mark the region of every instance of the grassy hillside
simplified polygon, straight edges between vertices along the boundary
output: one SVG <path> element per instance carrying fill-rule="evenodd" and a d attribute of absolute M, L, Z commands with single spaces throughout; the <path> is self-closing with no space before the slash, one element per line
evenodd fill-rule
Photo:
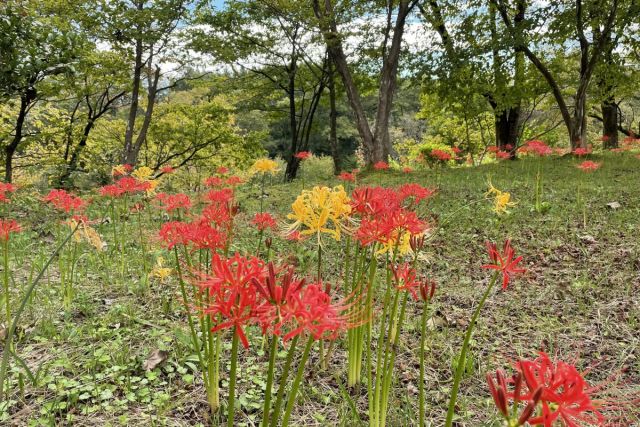
<path fill-rule="evenodd" d="M 488 262 L 484 242 L 510 238 L 528 271 L 505 290 L 490 295 L 472 339 L 470 359 L 460 392 L 457 410 L 461 426 L 501 425 L 485 382 L 485 373 L 508 365 L 520 356 L 533 357 L 539 349 L 576 363 L 581 371 L 593 366 L 587 377 L 595 384 L 623 371 L 630 375 L 625 380 L 639 383 L 640 357 L 638 346 L 640 327 L 639 234 L 640 220 L 640 160 L 630 156 L 613 154 L 593 159 L 603 163 L 598 171 L 586 173 L 578 169 L 575 158 L 527 159 L 477 167 L 418 171 L 407 174 L 393 171 L 363 175 L 357 185 L 395 186 L 409 181 L 438 188 L 438 194 L 422 209 L 432 226 L 427 246 L 416 267 L 439 284 L 429 325 L 426 379 L 428 419 L 440 426 L 445 416 L 451 384 L 451 370 L 473 309 L 491 275 L 480 267 Z M 189 337 L 174 275 L 162 282 L 147 275 L 162 256 L 171 267 L 172 255 L 161 248 L 156 235 L 167 214 L 151 207 L 139 214 L 132 214 L 123 232 L 126 256 L 123 260 L 108 247 L 103 253 L 81 248 L 76 258 L 73 304 L 63 307 L 60 286 L 60 262 L 57 258 L 33 296 L 19 329 L 17 353 L 35 378 L 29 378 L 21 364 L 13 362 L 9 402 L 0 409 L 0 417 L 10 425 L 66 425 L 189 426 L 224 423 L 224 415 L 209 421 L 206 396 L 194 358 L 189 349 Z M 366 420 L 366 387 L 350 391 L 344 387 L 346 366 L 344 346 L 339 340 L 326 370 L 317 366 L 307 371 L 292 419 L 292 425 L 355 425 Z M 26 230 L 15 238 L 12 256 L 15 289 L 23 289 L 49 256 L 63 229 L 54 213 L 31 194 L 17 194 L 10 210 Z M 420 305 L 411 301 L 408 306 L 408 321 L 400 339 L 387 426 L 416 425 L 416 416 Z M 251 328 L 251 349 L 240 352 L 237 425 L 258 425 L 264 390 L 265 345 L 257 328 Z M 303 167 L 302 178 L 286 185 L 275 181 L 266 185 L 265 209 L 284 223 L 292 202 L 304 186 L 337 184 L 325 159 L 313 159 Z M 239 187 L 237 197 L 240 207 L 234 250 L 254 251 L 258 231 L 248 222 L 259 207 L 260 183 L 256 181 Z M 293 243 L 274 236 L 273 257 L 295 264 L 300 272 L 314 275 L 317 253 L 312 243 Z M 489 181 L 517 202 L 506 216 L 494 214 L 492 201 L 485 196 Z M 330 242 L 324 250 L 325 275 L 334 282 L 343 261 L 336 258 L 336 242 Z M 166 361 L 151 371 L 142 366 L 155 350 L 166 351 Z M 111 222 L 94 226 L 108 244 L 113 246 Z M 536 175 L 541 178 L 543 213 L 535 210 Z M 227 391 L 229 362 L 225 356 L 222 366 L 222 395 Z M 92 217 L 110 216 L 106 203 L 91 207 Z M 620 208 L 607 207 L 609 202 L 619 202 Z M 230 340 L 224 341 L 225 351 L 230 350 Z M 317 354 L 312 355 L 311 363 L 318 364 Z"/>

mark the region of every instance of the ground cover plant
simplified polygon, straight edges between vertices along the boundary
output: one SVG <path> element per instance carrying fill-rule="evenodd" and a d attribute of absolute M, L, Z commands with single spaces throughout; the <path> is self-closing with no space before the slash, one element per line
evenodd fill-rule
<path fill-rule="evenodd" d="M 3 346 L 1 420 L 8 425 L 491 425 L 632 425 L 638 421 L 640 359 L 637 354 L 640 307 L 638 295 L 638 189 L 633 185 L 640 161 L 630 153 L 551 156 L 545 152 L 471 168 L 419 168 L 376 166 L 375 171 L 325 174 L 330 159 L 304 155 L 301 179 L 282 184 L 280 163 L 264 159 L 256 161 L 250 173 L 219 167 L 201 182 L 191 183 L 170 168 L 159 178 L 147 167 L 115 166 L 111 183 L 75 195 L 64 190 L 3 186 Z M 571 182 L 582 179 L 579 192 Z"/>

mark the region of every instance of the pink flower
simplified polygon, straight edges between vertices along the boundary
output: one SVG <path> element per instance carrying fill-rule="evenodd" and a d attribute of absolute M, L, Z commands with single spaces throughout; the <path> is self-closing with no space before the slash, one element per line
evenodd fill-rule
<path fill-rule="evenodd" d="M 308 151 L 300 151 L 294 155 L 294 157 L 300 160 L 305 160 L 311 157 L 312 155 L 312 153 Z"/>

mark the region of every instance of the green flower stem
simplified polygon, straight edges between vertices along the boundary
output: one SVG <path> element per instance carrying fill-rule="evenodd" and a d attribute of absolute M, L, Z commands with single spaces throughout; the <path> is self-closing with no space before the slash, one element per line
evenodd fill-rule
<path fill-rule="evenodd" d="M 455 372 L 448 409 L 445 425 L 445 427 L 451 427 L 453 423 L 453 419 L 455 412 L 455 408 L 460 384 L 466 363 L 465 362 L 471 337 L 478 318 L 484 304 L 495 284 L 499 274 L 498 270 L 493 276 L 489 284 L 477 306 L 473 314 L 465 335 L 462 347 L 459 354 L 457 366 Z"/>
<path fill-rule="evenodd" d="M 10 325 L 5 342 L 1 365 L 0 366 L 0 403 L 4 398 L 4 386 L 8 364 L 9 356 L 13 346 L 13 340 L 18 322 L 36 286 L 42 278 L 55 257 L 59 254 L 62 249 L 75 233 L 79 225 L 77 225 L 58 246 L 49 258 L 34 280 L 30 284 L 25 293 L 18 308 L 15 313 L 13 321 Z"/>
<path fill-rule="evenodd" d="M 300 361 L 295 379 L 290 391 L 286 408 L 283 418 L 281 426 L 284 427 L 288 427 L 289 421 L 290 416 L 294 405 L 296 400 L 298 389 L 303 377 L 305 366 L 310 353 L 311 348 L 314 342 L 314 338 L 310 337 L 309 338 Z"/>
<path fill-rule="evenodd" d="M 195 329 L 191 311 L 188 303 L 185 285 L 183 278 L 181 266 L 179 260 L 177 248 L 178 247 L 174 246 L 174 253 L 180 288 L 180 290 L 187 318 L 190 331 L 193 349 L 197 354 L 201 368 L 203 371 L 203 375 L 205 384 L 208 384 L 206 373 L 207 372 L 205 364 L 201 354 L 199 340 Z"/>
<path fill-rule="evenodd" d="M 404 297 L 398 320 L 393 337 L 393 343 L 390 349 L 389 359 L 384 372 L 385 376 L 383 382 L 383 386 L 382 399 L 380 407 L 380 426 L 385 427 L 386 423 L 386 418 L 389 394 L 391 387 L 393 376 L 393 369 L 395 362 L 401 329 L 404 322 L 404 320 L 408 298 L 408 293 L 404 292 Z M 391 341 L 391 337 L 389 337 L 389 341 Z"/>
<path fill-rule="evenodd" d="M 296 335 L 290 344 L 286 359 L 285 364 L 282 371 L 275 403 L 273 412 L 271 418 L 270 427 L 277 427 L 277 423 L 283 400 L 284 392 L 287 384 L 289 372 L 290 370 L 299 337 L 300 336 Z"/>
<path fill-rule="evenodd" d="M 389 272 L 388 271 L 387 285 L 385 291 L 383 306 L 383 312 L 381 317 L 380 329 L 377 346 L 374 390 L 373 401 L 373 411 L 370 415 L 371 425 L 378 426 L 380 422 L 380 405 L 382 388 L 383 360 L 383 349 L 386 345 L 383 345 L 386 327 L 387 318 L 389 314 L 389 307 L 391 300 L 391 296 Z"/>
<path fill-rule="evenodd" d="M 234 327 L 233 332 L 232 346 L 231 353 L 231 362 L 229 384 L 228 412 L 227 427 L 234 427 L 235 409 L 235 393 L 237 377 L 237 369 L 238 347 L 239 338 L 236 329 L 238 327 Z"/>
<path fill-rule="evenodd" d="M 423 311 L 421 315 L 421 326 L 420 349 L 419 356 L 420 360 L 419 373 L 419 427 L 425 427 L 425 407 L 424 384 L 425 366 L 424 362 L 425 356 L 425 352 L 424 348 L 425 344 L 427 320 L 428 316 L 429 301 L 425 298 L 423 306 Z"/>
<path fill-rule="evenodd" d="M 278 343 L 278 339 L 276 335 L 272 335 L 269 352 L 270 357 L 269 360 L 267 381 L 265 393 L 265 397 L 263 409 L 262 427 L 267 427 L 269 422 L 269 418 L 271 407 L 271 402 L 273 379 L 274 375 L 275 363 L 277 357 Z"/>
<path fill-rule="evenodd" d="M 9 273 L 9 238 L 3 242 L 3 269 L 4 267 L 3 276 L 3 282 L 5 297 L 5 303 L 6 321 L 5 325 L 9 325 L 11 321 L 11 316 L 10 293 L 9 284 L 10 280 Z"/>

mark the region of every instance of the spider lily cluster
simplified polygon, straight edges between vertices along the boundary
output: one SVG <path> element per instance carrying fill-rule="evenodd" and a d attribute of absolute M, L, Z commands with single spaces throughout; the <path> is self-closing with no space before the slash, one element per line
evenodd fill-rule
<path fill-rule="evenodd" d="M 190 351 L 197 361 L 212 415 L 217 420 L 225 414 L 227 426 L 237 425 L 238 365 L 246 352 L 265 349 L 265 387 L 260 425 L 272 427 L 289 425 L 303 380 L 311 369 L 327 369 L 338 350 L 346 352 L 346 368 L 339 374 L 350 392 L 365 400 L 369 426 L 385 427 L 397 369 L 398 348 L 411 312 L 420 314 L 418 397 L 418 425 L 427 426 L 425 364 L 427 325 L 438 286 L 424 271 L 423 262 L 435 224 L 428 205 L 437 190 L 410 182 L 393 188 L 355 185 L 358 170 L 338 176 L 345 186 L 304 188 L 292 203 L 289 213 L 282 220 L 264 209 L 266 177 L 278 172 L 277 162 L 261 158 L 251 167 L 260 187 L 260 212 L 242 212 L 237 199 L 237 187 L 246 181 L 223 168 L 203 181 L 204 190 L 194 194 L 156 191 L 163 181 L 150 168 L 121 165 L 113 169 L 114 182 L 99 188 L 97 200 L 81 198 L 64 190 L 53 190 L 42 199 L 58 213 L 60 241 L 69 228 L 74 236 L 59 257 L 64 303 L 68 309 L 73 300 L 74 271 L 85 244 L 106 266 L 105 252 L 118 253 L 123 278 L 126 273 L 129 232 L 142 248 L 143 278 L 175 289 L 175 299 L 180 303 Z M 597 398 L 601 388 L 590 386 L 575 366 L 541 353 L 538 358 L 516 362 L 511 378 L 501 370 L 487 376 L 489 391 L 499 413 L 508 427 L 539 425 L 547 427 L 560 423 L 567 426 L 606 425 L 608 403 Z M 454 366 L 445 427 L 453 426 L 460 387 L 467 362 L 471 339 L 485 304 L 495 292 L 506 292 L 517 276 L 524 274 L 523 261 L 507 238 L 502 245 L 486 242 L 489 263 L 481 267 L 493 273 L 473 312 Z M 11 321 L 9 243 L 21 229 L 15 220 L 1 220 L 0 235 L 4 253 L 4 316 Z M 287 244 L 309 247 L 317 262 L 317 271 L 309 272 L 276 249 Z M 510 195 L 488 184 L 495 214 L 504 214 L 515 205 Z M 148 222 L 163 217 L 163 223 L 153 231 L 156 239 L 149 239 L 142 222 L 146 214 Z M 0 184 L 0 202 L 10 203 L 15 187 Z M 91 204 L 103 210 L 103 219 L 94 222 L 86 216 Z M 537 155 L 549 154 L 544 145 L 531 142 L 525 147 Z M 113 237 L 109 246 L 98 231 L 98 224 L 112 229 Z M 146 248 L 161 246 L 153 259 Z M 174 173 L 173 168 L 165 167 L 160 171 L 164 176 Z M 303 161 L 311 155 L 301 151 L 295 156 Z M 380 163 L 375 169 L 385 172 L 390 166 Z M 582 164 L 581 170 L 594 170 L 598 167 Z M 247 244 L 246 233 L 256 240 Z M 240 228 L 247 224 L 255 233 Z"/>

